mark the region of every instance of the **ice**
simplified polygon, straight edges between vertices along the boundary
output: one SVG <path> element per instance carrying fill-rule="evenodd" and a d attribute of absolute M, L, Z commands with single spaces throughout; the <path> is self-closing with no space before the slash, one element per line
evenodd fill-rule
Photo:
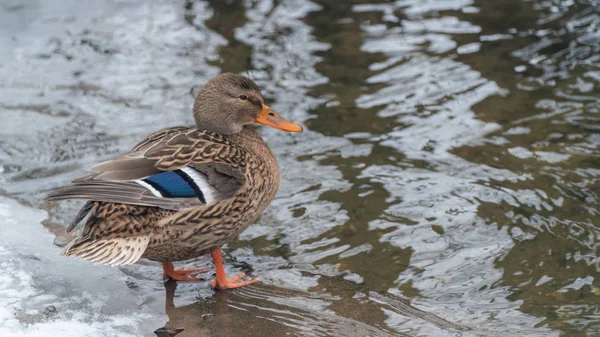
<path fill-rule="evenodd" d="M 155 330 L 166 322 L 167 318 L 162 309 L 164 304 L 144 297 L 126 286 L 127 277 L 117 268 L 89 264 L 70 258 L 59 256 L 60 249 L 52 244 L 54 237 L 41 223 L 47 216 L 46 212 L 21 205 L 17 201 L 4 197 L 0 197 L 0 294 L 0 336 L 5 337 L 19 336 L 38 337 L 45 337 L 54 335 L 62 337 L 105 336 L 151 336 Z"/>

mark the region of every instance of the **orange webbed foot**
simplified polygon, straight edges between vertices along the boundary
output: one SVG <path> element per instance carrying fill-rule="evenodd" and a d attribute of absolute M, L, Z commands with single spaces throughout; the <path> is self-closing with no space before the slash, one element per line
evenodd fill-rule
<path fill-rule="evenodd" d="M 222 261 L 222 253 L 220 248 L 214 248 L 210 250 L 213 261 L 215 265 L 216 273 L 216 278 L 210 281 L 213 289 L 232 289 L 250 285 L 257 282 L 259 280 L 256 278 L 246 281 L 240 281 L 245 277 L 245 273 L 240 273 L 233 277 L 228 279 L 226 275 Z"/>
<path fill-rule="evenodd" d="M 213 289 L 232 289 L 250 285 L 259 281 L 258 278 L 251 279 L 247 281 L 238 282 L 246 277 L 245 273 L 240 273 L 233 277 L 220 282 L 218 278 L 211 280 L 211 285 Z"/>
<path fill-rule="evenodd" d="M 163 262 L 163 279 L 166 280 L 170 278 L 177 281 L 201 281 L 202 279 L 200 278 L 188 276 L 189 275 L 203 273 L 210 271 L 210 268 L 189 269 L 187 270 L 182 268 L 175 270 L 172 262 Z"/>

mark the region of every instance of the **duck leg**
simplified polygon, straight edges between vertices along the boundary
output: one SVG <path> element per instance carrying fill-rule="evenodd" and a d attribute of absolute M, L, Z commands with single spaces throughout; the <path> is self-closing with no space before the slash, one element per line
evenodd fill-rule
<path fill-rule="evenodd" d="M 228 279 L 226 275 L 222 261 L 222 253 L 220 248 L 215 248 L 210 250 L 210 251 L 216 271 L 216 278 L 210 281 L 213 288 L 220 289 L 230 289 L 237 288 L 252 284 L 259 280 L 255 278 L 247 281 L 238 282 L 245 277 L 245 273 L 240 273 L 233 277 Z"/>
<path fill-rule="evenodd" d="M 174 280 L 181 281 L 199 281 L 203 279 L 199 278 L 193 277 L 187 276 L 191 274 L 203 273 L 208 271 L 211 269 L 207 268 L 193 269 L 186 270 L 182 268 L 175 270 L 174 266 L 172 262 L 162 262 L 163 272 L 163 279 L 166 280 L 170 278 Z"/>

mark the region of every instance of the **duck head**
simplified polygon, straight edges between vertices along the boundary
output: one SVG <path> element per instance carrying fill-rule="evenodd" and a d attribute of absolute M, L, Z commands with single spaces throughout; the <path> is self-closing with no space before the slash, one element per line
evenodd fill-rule
<path fill-rule="evenodd" d="M 208 81 L 196 98 L 193 110 L 197 128 L 221 134 L 229 135 L 239 133 L 247 124 L 260 123 L 287 132 L 302 132 L 301 126 L 280 116 L 264 103 L 264 99 L 257 85 L 250 78 L 232 73 L 223 73 Z"/>

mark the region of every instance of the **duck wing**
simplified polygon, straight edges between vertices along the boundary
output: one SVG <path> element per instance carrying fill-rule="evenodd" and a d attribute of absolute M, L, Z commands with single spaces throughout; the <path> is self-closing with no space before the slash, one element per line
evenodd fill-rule
<path fill-rule="evenodd" d="M 45 199 L 49 201 L 55 201 L 71 199 L 81 199 L 156 207 L 171 210 L 179 210 L 201 204 L 209 204 L 231 197 L 244 184 L 244 177 L 239 166 L 243 164 L 244 152 L 226 137 L 206 131 L 181 127 L 174 127 L 161 130 L 151 135 L 135 146 L 129 153 L 90 168 L 91 174 L 74 180 L 72 185 L 64 187 L 52 192 Z M 86 214 L 82 214 L 76 218 L 82 218 Z"/>

